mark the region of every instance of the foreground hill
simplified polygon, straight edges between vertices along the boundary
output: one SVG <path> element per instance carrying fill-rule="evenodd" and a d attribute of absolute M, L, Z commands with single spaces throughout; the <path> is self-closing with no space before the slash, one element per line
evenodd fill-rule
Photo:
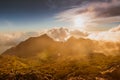
<path fill-rule="evenodd" d="M 56 59 L 54 56 L 53 59 L 46 58 L 44 57 L 45 59 L 39 57 L 39 59 L 25 59 L 14 56 L 0 56 L 0 80 L 119 80 L 120 78 L 120 60 L 119 58 L 120 56 L 106 56 L 102 54 L 91 53 L 93 54 L 89 55 L 85 58 L 79 58 L 79 59 L 74 56 L 68 56 L 64 58 L 60 58 Z"/>

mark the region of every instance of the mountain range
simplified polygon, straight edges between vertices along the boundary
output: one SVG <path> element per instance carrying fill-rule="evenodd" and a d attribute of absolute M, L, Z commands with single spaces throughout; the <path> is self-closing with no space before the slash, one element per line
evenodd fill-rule
<path fill-rule="evenodd" d="M 49 31 L 48 32 L 36 37 L 31 37 L 28 39 L 19 43 L 19 44 L 7 50 L 0 55 L 0 65 L 1 63 L 0 70 L 0 80 L 34 80 L 32 79 L 39 80 L 118 80 L 120 79 L 119 75 L 120 75 L 119 71 L 120 67 L 120 58 L 119 60 L 120 54 L 120 43 L 118 42 L 112 42 L 100 41 L 92 40 L 87 38 L 83 38 L 82 35 L 86 36 L 88 34 L 81 34 L 81 32 L 77 30 L 72 32 L 66 29 L 62 28 L 58 29 L 54 29 Z"/>
<path fill-rule="evenodd" d="M 48 31 L 48 32 L 41 35 L 37 37 L 31 37 L 28 39 L 24 41 L 23 41 L 16 46 L 13 47 L 5 51 L 2 55 L 14 55 L 20 57 L 29 57 L 36 56 L 41 53 L 44 52 L 46 52 L 50 54 L 61 55 L 65 53 L 68 54 L 73 55 L 71 54 L 76 55 L 86 55 L 86 54 L 95 52 L 96 53 L 101 53 L 107 55 L 115 55 L 119 54 L 120 50 L 120 43 L 118 42 L 112 42 L 100 41 L 92 40 L 81 36 L 85 35 L 84 36 L 88 35 L 87 34 L 83 34 L 83 33 L 77 30 L 73 31 L 69 31 L 69 30 L 65 28 L 62 28 L 58 29 L 53 29 Z M 79 34 L 79 38 L 78 36 Z"/>

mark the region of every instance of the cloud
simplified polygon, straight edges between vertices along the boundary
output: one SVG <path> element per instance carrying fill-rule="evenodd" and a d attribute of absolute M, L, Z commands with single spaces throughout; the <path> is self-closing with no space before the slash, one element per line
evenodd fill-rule
<path fill-rule="evenodd" d="M 92 33 L 89 35 L 88 36 L 89 39 L 101 41 L 115 42 L 120 42 L 120 26 L 117 27 L 109 29 L 111 30 L 95 33 Z"/>
<path fill-rule="evenodd" d="M 47 34 L 56 41 L 66 41 L 67 40 L 72 36 L 76 38 L 83 38 L 87 36 L 88 34 L 89 33 L 78 30 L 72 30 L 67 28 L 61 27 L 63 28 L 54 28 L 50 30 L 47 31 Z"/>
<path fill-rule="evenodd" d="M 107 17 L 103 18 L 93 19 L 89 22 L 91 23 L 95 23 L 100 24 L 109 23 L 120 22 L 120 16 L 115 16 L 117 17 L 109 17 L 105 18 Z"/>
<path fill-rule="evenodd" d="M 120 7 L 120 1 L 118 0 L 113 0 L 109 2 L 92 2 L 82 6 L 77 6 L 73 8 L 66 10 L 57 14 L 55 17 L 58 21 L 68 22 L 74 26 L 75 24 L 73 23 L 77 16 L 77 18 L 82 18 L 83 20 L 85 19 L 84 27 L 87 27 L 84 29 L 88 29 L 86 28 L 90 29 L 91 28 L 86 26 L 90 25 L 88 26 L 96 26 L 97 23 L 97 25 L 102 24 L 106 24 L 111 23 L 120 22 L 120 9 L 119 11 Z M 79 26 L 81 26 L 80 24 Z M 99 27 L 98 25 L 97 27 Z M 94 24 L 96 25 L 93 25 Z"/>
<path fill-rule="evenodd" d="M 107 32 L 106 30 L 106 32 L 92 33 L 88 36 L 89 39 L 101 41 L 105 41 L 116 42 L 120 42 L 120 35 L 119 37 L 120 33 L 120 32 Z"/>
<path fill-rule="evenodd" d="M 98 0 L 45 0 L 48 2 L 46 2 L 48 7 L 52 9 L 56 9 L 59 10 L 57 9 L 63 10 L 73 7 L 80 5 L 82 5 L 86 3 L 93 2 L 98 2 Z M 106 0 L 99 0 L 99 2 L 107 2 L 108 1 L 109 2 L 111 0 L 104 1 Z M 59 7 L 59 8 L 58 9 L 58 7 Z"/>
<path fill-rule="evenodd" d="M 22 33 L 10 33 L 12 34 L 8 33 L 0 33 L 0 43 L 1 41 L 0 45 L 4 45 L 11 46 L 13 44 L 14 44 L 16 43 L 12 41 L 16 41 L 16 38 L 17 40 L 20 36 L 21 38 Z"/>
<path fill-rule="evenodd" d="M 84 38 L 88 36 L 89 34 L 90 33 L 78 30 L 71 30 L 70 32 L 71 36 L 74 36 L 76 38 Z"/>
<path fill-rule="evenodd" d="M 120 1 L 116 1 L 114 0 L 112 2 L 109 3 L 98 3 L 98 4 L 94 3 L 92 5 L 89 6 L 92 8 L 91 11 L 95 13 L 95 17 L 113 17 L 113 16 L 120 16 L 120 10 L 119 9 L 120 9 Z M 98 4 L 99 4 L 99 5 Z M 90 9 L 89 9 L 90 10 Z"/>
<path fill-rule="evenodd" d="M 65 19 L 69 18 L 70 20 L 71 16 L 73 16 L 71 17 L 78 15 L 84 15 L 82 14 L 86 15 L 90 15 L 94 18 L 103 17 L 107 17 L 120 16 L 120 9 L 119 11 L 120 7 L 120 1 L 118 0 L 114 1 L 116 0 L 114 0 L 110 2 L 93 2 L 83 6 L 78 6 L 74 8 L 69 9 L 62 12 L 57 15 L 57 18 L 63 19 L 67 18 Z"/>
<path fill-rule="evenodd" d="M 70 37 L 70 33 L 69 29 L 65 28 L 54 28 L 50 30 L 48 30 L 47 34 L 56 41 L 65 41 Z"/>
<path fill-rule="evenodd" d="M 119 31 L 120 33 L 120 25 L 117 27 L 113 28 L 108 31 L 112 32 L 118 32 Z"/>

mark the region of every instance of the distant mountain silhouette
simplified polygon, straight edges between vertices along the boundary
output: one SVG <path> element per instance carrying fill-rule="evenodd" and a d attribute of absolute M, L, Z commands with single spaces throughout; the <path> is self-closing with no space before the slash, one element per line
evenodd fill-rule
<path fill-rule="evenodd" d="M 66 41 L 62 42 L 64 41 L 56 41 L 47 34 L 44 34 L 38 37 L 32 37 L 28 39 L 27 40 L 22 42 L 16 46 L 9 49 L 5 51 L 2 55 L 14 55 L 20 57 L 31 57 L 40 55 L 41 53 L 45 53 L 51 55 L 53 55 L 57 57 L 57 56 L 68 55 L 68 54 L 71 55 L 79 55 L 77 56 L 85 55 L 89 53 L 94 53 L 92 52 L 98 53 L 102 53 L 106 55 L 114 55 L 119 54 L 120 50 L 120 44 L 118 43 L 107 42 L 101 41 L 96 41 L 88 39 L 82 38 L 80 38 L 78 39 L 72 36 Z"/>
<path fill-rule="evenodd" d="M 92 45 L 92 40 L 86 39 L 81 39 L 83 38 L 77 39 L 73 37 L 69 38 L 66 42 L 61 42 L 55 41 L 46 34 L 45 34 L 43 35 L 42 35 L 38 37 L 32 37 L 28 39 L 27 40 L 22 42 L 15 47 L 13 47 L 4 52 L 3 55 L 13 55 L 21 57 L 29 57 L 36 56 L 40 53 L 45 52 L 47 52 L 51 54 L 57 54 L 55 55 L 62 54 L 75 54 L 86 53 L 90 52 L 90 51 L 92 47 L 86 48 L 91 45 Z"/>

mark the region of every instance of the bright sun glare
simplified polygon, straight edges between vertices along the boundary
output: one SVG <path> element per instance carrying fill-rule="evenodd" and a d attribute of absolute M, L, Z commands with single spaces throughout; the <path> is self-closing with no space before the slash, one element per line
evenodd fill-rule
<path fill-rule="evenodd" d="M 73 21 L 75 23 L 73 23 L 75 27 L 82 28 L 84 28 L 86 22 L 86 18 L 81 16 L 76 16 L 78 17 L 75 17 Z"/>

